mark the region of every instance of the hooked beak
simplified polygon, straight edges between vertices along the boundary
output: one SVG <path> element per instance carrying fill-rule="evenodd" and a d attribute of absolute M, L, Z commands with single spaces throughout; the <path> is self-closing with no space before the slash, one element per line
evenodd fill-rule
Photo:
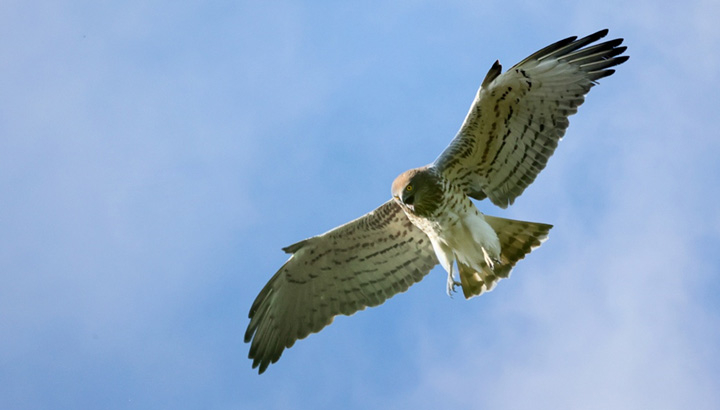
<path fill-rule="evenodd" d="M 409 205 L 404 203 L 400 197 L 396 195 L 393 195 L 393 198 L 398 204 L 407 209 L 414 212 L 414 205 Z"/>

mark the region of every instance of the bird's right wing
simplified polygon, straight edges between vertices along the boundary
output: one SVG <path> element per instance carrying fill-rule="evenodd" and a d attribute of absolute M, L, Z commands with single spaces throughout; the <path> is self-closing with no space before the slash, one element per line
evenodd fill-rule
<path fill-rule="evenodd" d="M 482 84 L 458 134 L 436 160 L 434 164 L 446 178 L 463 187 L 467 194 L 477 199 L 489 198 L 495 205 L 505 208 L 513 202 L 536 177 L 546 164 L 569 125 L 568 117 L 576 112 L 591 88 L 600 79 L 614 73 L 613 67 L 626 61 L 628 56 L 619 56 L 627 49 L 621 45 L 623 39 L 616 39 L 593 45 L 608 33 L 606 29 L 582 38 L 570 37 L 543 48 L 502 74 L 499 61 L 493 65 Z"/>
<path fill-rule="evenodd" d="M 321 235 L 307 239 L 285 248 L 292 256 L 268 282 L 254 301 L 249 314 L 250 321 L 245 336 L 245 342 L 251 342 L 249 357 L 261 373 L 271 364 L 279 359 L 284 349 L 292 346 L 296 340 L 301 339 L 331 323 L 334 317 L 339 314 L 350 315 L 369 306 L 376 306 L 422 279 L 438 262 L 429 239 L 419 228 L 415 227 L 396 203 L 392 199 L 366 215 Z"/>

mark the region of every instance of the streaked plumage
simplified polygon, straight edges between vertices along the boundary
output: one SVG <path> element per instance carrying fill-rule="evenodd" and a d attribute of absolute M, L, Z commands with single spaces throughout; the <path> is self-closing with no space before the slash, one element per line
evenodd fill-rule
<path fill-rule="evenodd" d="M 456 137 L 432 164 L 402 173 L 392 184 L 392 199 L 366 215 L 321 235 L 306 239 L 283 249 L 292 256 L 263 288 L 251 307 L 245 341 L 251 343 L 249 356 L 261 373 L 296 341 L 322 329 L 338 314 L 350 315 L 369 306 L 376 306 L 420 280 L 439 262 L 448 273 L 448 294 L 460 285 L 466 299 L 491 290 L 499 279 L 507 277 L 514 265 L 547 237 L 551 225 L 498 218 L 482 214 L 471 200 L 489 198 L 495 205 L 505 208 L 519 196 L 545 166 L 569 124 L 568 117 L 574 113 L 596 81 L 613 73 L 611 68 L 627 60 L 621 38 L 592 45 L 607 34 L 607 29 L 583 38 L 569 37 L 538 51 L 502 74 L 499 62 L 495 62 L 486 76 Z"/>

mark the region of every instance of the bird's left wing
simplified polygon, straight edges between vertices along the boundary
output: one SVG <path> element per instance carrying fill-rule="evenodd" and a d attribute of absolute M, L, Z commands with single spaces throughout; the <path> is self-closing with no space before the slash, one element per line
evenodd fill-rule
<path fill-rule="evenodd" d="M 293 255 L 268 282 L 254 301 L 249 314 L 250 321 L 245 336 L 245 342 L 251 342 L 249 357 L 261 373 L 271 364 L 279 359 L 284 349 L 292 346 L 296 340 L 301 339 L 331 323 L 334 317 L 339 314 L 350 315 L 369 306 L 376 306 L 422 279 L 438 262 L 429 239 L 421 230 L 414 226 L 397 204 L 392 199 L 366 215 L 321 235 L 304 240 L 283 249 Z"/>
<path fill-rule="evenodd" d="M 504 208 L 513 202 L 536 177 L 546 164 L 569 125 L 568 117 L 575 113 L 596 81 L 614 73 L 613 67 L 626 61 L 628 57 L 620 56 L 627 48 L 620 46 L 622 39 L 616 39 L 597 44 L 592 44 L 606 35 L 606 29 L 580 39 L 572 37 L 557 42 L 535 53 L 502 74 L 499 61 L 492 66 L 481 86 L 459 133 L 437 159 L 434 164 L 445 177 L 462 186 L 467 194 L 477 199 L 489 198 L 494 204 Z"/>

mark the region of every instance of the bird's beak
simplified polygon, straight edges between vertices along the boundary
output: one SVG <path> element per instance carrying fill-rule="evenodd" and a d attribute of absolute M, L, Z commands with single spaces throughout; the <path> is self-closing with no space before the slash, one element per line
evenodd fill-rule
<path fill-rule="evenodd" d="M 393 195 L 393 199 L 399 203 L 401 203 L 400 197 L 396 195 Z"/>

